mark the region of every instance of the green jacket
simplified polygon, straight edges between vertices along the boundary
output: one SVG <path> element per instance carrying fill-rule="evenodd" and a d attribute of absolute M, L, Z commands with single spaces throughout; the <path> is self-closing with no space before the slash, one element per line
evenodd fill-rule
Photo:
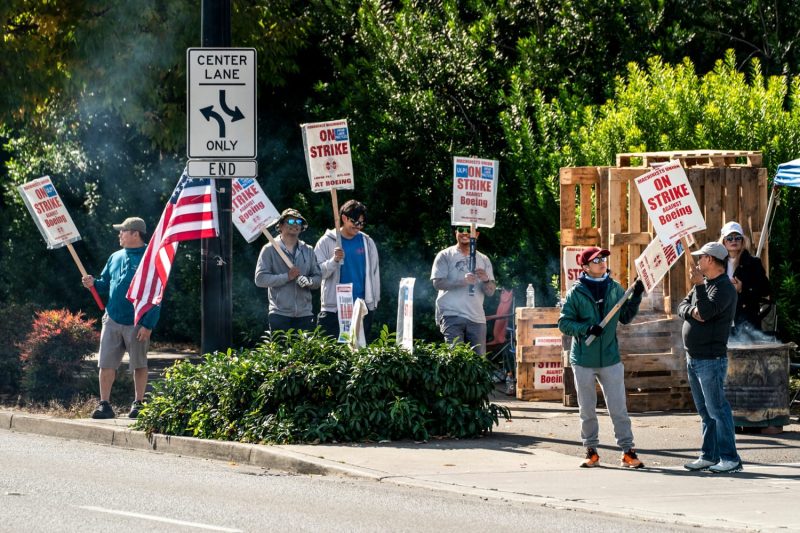
<path fill-rule="evenodd" d="M 588 288 L 578 280 L 567 293 L 557 325 L 563 334 L 572 336 L 573 340 L 570 355 L 570 361 L 572 365 L 595 368 L 611 366 L 621 361 L 616 333 L 617 322 L 630 323 L 637 313 L 642 299 L 641 295 L 630 297 L 604 328 L 603 333 L 587 347 L 585 343 L 588 329 L 594 324 L 599 324 L 604 318 L 597 303 Z M 625 289 L 616 281 L 612 279 L 607 285 L 604 300 L 604 309 L 606 314 L 625 294 Z"/>

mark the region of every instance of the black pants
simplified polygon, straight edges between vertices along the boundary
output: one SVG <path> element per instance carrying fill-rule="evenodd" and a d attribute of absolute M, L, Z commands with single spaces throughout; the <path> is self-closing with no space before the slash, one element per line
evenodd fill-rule
<path fill-rule="evenodd" d="M 290 329 L 299 330 L 312 331 L 316 328 L 313 314 L 312 315 L 301 317 L 290 317 L 274 313 L 269 313 L 268 318 L 268 323 L 270 331 L 286 331 Z"/>
<path fill-rule="evenodd" d="M 332 312 L 320 311 L 317 322 L 318 324 L 326 335 L 338 338 L 339 334 L 339 327 L 338 314 Z M 371 329 L 373 316 L 373 312 L 369 312 L 364 318 L 363 323 L 365 339 L 368 344 L 373 340 L 371 333 Z"/>

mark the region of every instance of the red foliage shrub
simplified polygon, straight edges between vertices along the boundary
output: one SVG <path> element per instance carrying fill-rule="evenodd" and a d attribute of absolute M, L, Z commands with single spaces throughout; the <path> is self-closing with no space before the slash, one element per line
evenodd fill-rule
<path fill-rule="evenodd" d="M 19 344 L 22 367 L 22 389 L 31 400 L 42 401 L 56 399 L 65 401 L 70 399 L 75 393 L 82 361 L 97 348 L 99 334 L 94 328 L 96 319 L 85 319 L 83 313 L 74 314 L 67 310 L 45 310 L 37 313 L 30 331 L 24 341 Z"/>

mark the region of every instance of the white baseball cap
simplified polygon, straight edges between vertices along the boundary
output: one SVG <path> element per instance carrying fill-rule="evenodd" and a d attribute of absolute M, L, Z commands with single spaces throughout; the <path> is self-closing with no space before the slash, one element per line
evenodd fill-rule
<path fill-rule="evenodd" d="M 722 227 L 720 236 L 724 238 L 733 233 L 737 233 L 743 236 L 744 234 L 743 230 L 740 224 L 734 221 L 729 221 Z"/>

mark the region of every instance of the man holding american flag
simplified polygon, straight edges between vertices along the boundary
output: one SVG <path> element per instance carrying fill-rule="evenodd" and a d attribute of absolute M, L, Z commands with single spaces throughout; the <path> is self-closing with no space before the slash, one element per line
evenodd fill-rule
<path fill-rule="evenodd" d="M 92 418 L 111 418 L 115 416 L 109 402 L 111 389 L 124 352 L 128 351 L 134 375 L 135 399 L 128 417 L 136 419 L 142 406 L 147 383 L 147 352 L 151 332 L 159 317 L 161 303 L 179 241 L 218 237 L 218 225 L 214 179 L 190 179 L 185 170 L 170 198 L 149 243 L 145 245 L 145 225 L 143 219 L 133 218 L 113 227 L 120 231 L 120 245 L 124 248 L 112 255 L 99 280 L 87 275 L 82 282 L 88 288 L 97 282 L 100 288 L 108 290 L 110 295 L 102 332 L 99 362 L 100 370 L 100 404 Z M 131 257 L 117 266 L 116 283 L 101 283 L 112 261 Z M 106 326 L 112 320 L 128 328 L 127 336 L 106 334 Z M 104 341 L 107 337 L 109 346 L 104 353 Z M 115 279 L 109 271 L 108 280 Z"/>

